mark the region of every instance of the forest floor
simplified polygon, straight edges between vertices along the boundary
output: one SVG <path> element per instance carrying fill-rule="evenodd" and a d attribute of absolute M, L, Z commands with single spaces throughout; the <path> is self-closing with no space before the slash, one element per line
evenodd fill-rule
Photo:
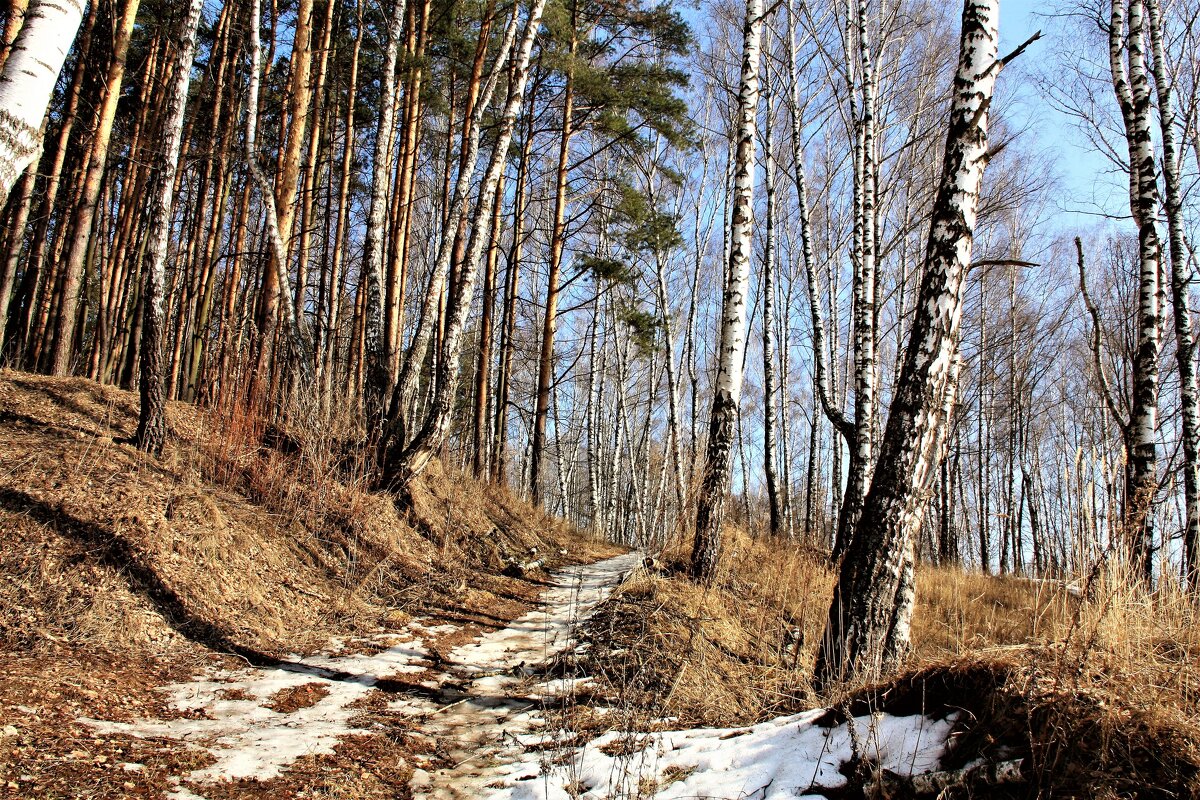
<path fill-rule="evenodd" d="M 337 418 L 312 411 L 304 427 L 326 432 L 314 441 L 236 411 L 171 405 L 171 444 L 162 458 L 148 458 L 125 443 L 135 424 L 136 397 L 89 381 L 0 374 L 0 797 L 29 798 L 521 798 L 744 798 L 937 796 L 946 797 L 1200 797 L 1200 627 L 1194 602 L 1165 593 L 1149 597 L 1109 576 L 1078 585 L 921 567 L 913 636 L 916 647 L 904 674 L 880 685 L 848 686 L 819 697 L 809 687 L 809 674 L 833 579 L 819 552 L 729 529 L 721 574 L 710 588 L 685 580 L 680 543 L 651 560 L 587 537 L 503 491 L 434 464 L 402 509 L 355 480 L 352 449 L 339 443 Z M 913 774 L 935 789 L 919 795 Z"/>

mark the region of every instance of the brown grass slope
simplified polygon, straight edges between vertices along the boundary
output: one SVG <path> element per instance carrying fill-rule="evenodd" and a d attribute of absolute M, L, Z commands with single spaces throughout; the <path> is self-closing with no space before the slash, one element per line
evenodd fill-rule
<path fill-rule="evenodd" d="M 500 574 L 510 558 L 529 558 L 532 550 L 553 560 L 591 557 L 598 546 L 502 491 L 434 467 L 413 491 L 413 507 L 402 514 L 389 499 L 343 483 L 328 464 L 260 445 L 251 434 L 254 426 L 181 404 L 170 407 L 171 445 L 161 460 L 148 457 L 120 440 L 133 433 L 137 399 L 131 394 L 80 379 L 56 379 L 0 372 L 0 532 L 0 647 L 11 651 L 67 642 L 110 649 L 140 646 L 179 635 L 210 645 L 271 653 L 308 650 L 325 644 L 331 636 L 370 632 L 419 611 L 487 625 L 520 609 L 527 594 L 524 584 Z"/>
<path fill-rule="evenodd" d="M 193 673 L 219 652 L 254 662 L 321 649 L 334 637 L 353 637 L 404 624 L 414 614 L 461 627 L 460 640 L 521 615 L 542 588 L 536 577 L 518 579 L 502 574 L 511 560 L 546 559 L 548 567 L 614 553 L 507 493 L 434 465 L 412 491 L 411 504 L 401 512 L 389 498 L 364 491 L 336 438 L 337 419 L 314 417 L 291 432 L 280 432 L 245 414 L 174 404 L 169 408 L 170 442 L 161 460 L 149 457 L 124 442 L 136 429 L 137 395 L 81 379 L 57 379 L 0 370 L 0 676 L 0 796 L 94 797 L 154 794 L 148 772 L 176 773 L 193 753 L 125 754 L 148 767 L 133 784 L 108 774 L 116 757 L 73 722 L 82 714 L 118 719 L 144 713 L 166 713 L 152 687 Z M 395 775 L 379 789 L 380 796 L 394 796 Z M 3 725 L 18 722 L 19 737 Z"/>
<path fill-rule="evenodd" d="M 943 767 L 956 770 L 980 758 L 995 761 L 1025 758 L 1026 783 L 1016 788 L 950 792 L 945 797 L 1187 798 L 1200 796 L 1200 623 L 1194 599 L 1166 588 L 1150 595 L 1115 570 L 1096 575 L 1082 598 L 1060 584 L 981 575 L 948 568 L 920 567 L 911 656 L 904 675 L 878 685 L 843 688 L 831 697 L 817 697 L 810 688 L 811 670 L 831 595 L 833 577 L 822 558 L 790 543 L 754 538 L 737 531 L 728 534 L 722 574 L 711 588 L 701 588 L 686 580 L 680 553 L 666 554 L 662 570 L 626 583 L 589 622 L 582 662 L 565 667 L 604 678 L 603 695 L 617 696 L 623 724 L 636 729 L 666 718 L 669 726 L 737 726 L 829 703 L 835 710 L 830 722 L 849 709 L 856 717 L 877 710 L 903 715 L 961 713 L 958 735 Z M 586 706 L 574 711 L 575 723 L 585 728 L 596 721 Z M 868 786 L 866 796 L 881 797 Z"/>

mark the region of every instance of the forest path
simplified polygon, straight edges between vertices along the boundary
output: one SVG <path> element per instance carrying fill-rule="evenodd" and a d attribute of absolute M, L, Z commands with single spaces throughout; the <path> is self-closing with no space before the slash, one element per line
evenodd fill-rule
<path fill-rule="evenodd" d="M 382 634 L 364 643 L 377 653 L 340 655 L 354 642 L 333 642 L 331 655 L 298 657 L 265 668 L 213 669 L 193 680 L 164 687 L 176 717 L 118 722 L 85 718 L 80 720 L 100 733 L 179 741 L 207 755 L 205 766 L 177 778 L 169 798 L 187 800 L 203 797 L 208 786 L 225 798 L 235 785 L 252 797 L 264 780 L 286 782 L 289 768 L 304 757 L 334 754 L 347 737 L 369 735 L 398 720 L 406 736 L 427 745 L 427 754 L 414 753 L 411 786 L 414 797 L 447 800 L 481 797 L 492 778 L 524 753 L 522 742 L 542 726 L 541 707 L 554 695 L 552 684 L 530 690 L 524 676 L 569 644 L 573 631 L 642 560 L 638 553 L 629 553 L 594 563 L 568 567 L 552 574 L 537 608 L 508 625 L 442 655 L 426 642 L 457 629 L 415 621 L 401 634 Z"/>
<path fill-rule="evenodd" d="M 522 679 L 530 666 L 541 664 L 568 646 L 573 631 L 641 561 L 640 554 L 629 553 L 592 564 L 573 567 L 555 574 L 551 587 L 542 598 L 542 606 L 506 627 L 449 653 L 450 672 L 468 678 L 460 699 L 429 713 L 418 723 L 420 734 L 434 738 L 453 766 L 432 771 L 416 770 L 412 781 L 413 797 L 452 800 L 482 797 L 500 765 L 511 763 L 525 754 L 523 738 L 543 726 L 542 705 L 555 697 L 553 681 L 530 690 Z"/>

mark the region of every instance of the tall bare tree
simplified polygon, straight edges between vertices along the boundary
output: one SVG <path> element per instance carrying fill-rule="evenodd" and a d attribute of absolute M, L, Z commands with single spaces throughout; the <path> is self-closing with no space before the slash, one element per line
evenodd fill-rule
<path fill-rule="evenodd" d="M 752 230 L 757 122 L 760 88 L 759 72 L 764 9 L 763 0 L 747 0 L 743 30 L 743 42 L 733 157 L 733 186 L 729 244 L 729 258 L 722 302 L 717 370 L 707 447 L 697 508 L 696 526 L 690 569 L 694 579 L 709 583 L 715 576 L 718 563 L 725 501 L 731 478 L 732 452 L 742 387 L 746 338 L 747 297 L 753 248 Z"/>
<path fill-rule="evenodd" d="M 157 175 L 151 201 L 142 302 L 143 308 L 140 378 L 140 410 L 135 442 L 140 449 L 153 453 L 160 453 L 167 438 L 162 366 L 165 270 L 178 162 L 193 61 L 195 57 L 197 30 L 205 0 L 191 0 L 187 13 L 180 18 L 163 131 L 164 139 L 156 154 Z"/>
<path fill-rule="evenodd" d="M 874 473 L 861 516 L 842 561 L 817 662 L 816 679 L 822 686 L 842 677 L 875 677 L 907 654 L 914 591 L 913 578 L 914 538 L 922 524 L 932 485 L 946 445 L 948 412 L 953 408 L 960 365 L 959 343 L 964 276 L 970 263 L 982 180 L 988 161 L 988 121 L 996 77 L 1006 60 L 997 60 L 999 0 L 964 0 L 959 55 L 940 183 L 933 207 L 922 282 L 903 365 L 897 382 Z"/>

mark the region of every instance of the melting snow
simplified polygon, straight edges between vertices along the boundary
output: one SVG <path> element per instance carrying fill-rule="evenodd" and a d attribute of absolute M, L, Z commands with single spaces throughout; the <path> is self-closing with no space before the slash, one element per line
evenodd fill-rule
<path fill-rule="evenodd" d="M 293 656 L 276 667 L 215 670 L 188 682 L 163 687 L 173 708 L 199 717 L 126 723 L 82 718 L 82 722 L 103 733 L 182 740 L 213 755 L 215 762 L 180 779 L 196 784 L 243 778 L 270 780 L 302 756 L 332 753 L 340 738 L 363 731 L 353 726 L 354 702 L 372 691 L 382 679 L 429 671 L 435 662 L 422 642 L 433 635 L 456 630 L 453 626 L 428 627 L 415 621 L 401 634 L 381 634 L 374 643 L 391 646 L 375 654 L 336 655 L 347 647 L 343 637 L 330 642 L 330 654 L 305 657 Z M 420 685 L 433 686 L 465 678 L 471 681 L 461 700 L 446 707 L 420 697 L 409 697 L 389 705 L 393 711 L 429 717 L 422 726 L 430 733 L 455 737 L 464 745 L 486 746 L 494 739 L 503 742 L 505 733 L 529 732 L 536 724 L 529 699 L 510 697 L 524 666 L 538 663 L 566 645 L 574 623 L 603 601 L 620 577 L 639 562 L 634 553 L 595 564 L 571 568 L 556 575 L 539 608 L 507 627 L 450 652 L 453 668 Z M 281 690 L 317 683 L 328 693 L 312 704 L 290 712 L 276 711 L 266 706 Z M 177 784 L 171 796 L 180 800 L 194 800 L 200 796 Z"/>
<path fill-rule="evenodd" d="M 547 729 L 543 708 L 589 686 L 589 678 L 551 679 L 530 687 L 522 678 L 569 643 L 575 624 L 602 602 L 622 575 L 639 563 L 636 553 L 557 573 L 539 608 L 504 628 L 448 653 L 449 666 L 420 685 L 440 689 L 439 701 L 401 692 L 388 708 L 414 718 L 414 734 L 437 739 L 439 751 L 452 765 L 415 762 L 411 789 L 415 797 L 456 800 L 490 797 L 500 800 L 560 800 L 630 796 L 665 798 L 793 798 L 846 783 L 838 769 L 851 758 L 851 731 L 846 723 L 828 729 L 815 723 L 824 713 L 821 709 L 744 728 L 677 731 L 650 734 L 608 733 L 582 747 L 573 747 L 573 732 Z M 270 780 L 303 755 L 331 753 L 341 738 L 356 733 L 354 702 L 374 690 L 382 679 L 434 670 L 434 660 L 422 642 L 453 627 L 429 628 L 414 621 L 404 633 L 381 635 L 375 642 L 387 648 L 372 655 L 344 655 L 348 640 L 331 641 L 330 654 L 292 659 L 274 668 L 213 671 L 190 682 L 164 687 L 173 708 L 201 717 L 124 723 L 82 719 L 100 732 L 182 740 L 211 754 L 215 762 L 177 780 L 170 798 L 196 800 L 205 783 L 244 778 Z M 894 772 L 909 774 L 937 769 L 954 720 L 876 715 L 856 718 L 852 725 L 865 755 Z M 266 707 L 279 691 L 316 683 L 327 693 L 311 705 L 288 713 Z"/>
<path fill-rule="evenodd" d="M 358 732 L 349 722 L 357 712 L 350 706 L 383 678 L 426 670 L 428 656 L 415 639 L 400 635 L 380 636 L 383 641 L 405 640 L 374 655 L 293 657 L 277 668 L 222 670 L 190 682 L 163 687 L 170 697 L 170 706 L 176 710 L 203 714 L 203 718 L 148 720 L 126 723 L 87 719 L 80 720 L 103 733 L 123 733 L 144 738 L 172 738 L 198 745 L 216 757 L 216 762 L 185 777 L 191 781 L 207 781 L 253 777 L 265 780 L 276 776 L 302 755 L 331 753 L 341 737 Z M 289 712 L 276 711 L 263 705 L 282 690 L 317 683 L 328 693 L 308 707 Z"/>
<path fill-rule="evenodd" d="M 497 800 L 594 800 L 601 798 L 632 796 L 652 798 L 761 798 L 765 800 L 818 796 L 808 792 L 843 787 L 847 781 L 838 769 L 852 758 L 850 727 L 846 722 L 830 729 L 814 723 L 827 712 L 819 709 L 745 728 L 677 731 L 636 736 L 635 747 L 623 747 L 630 734 L 611 731 L 572 753 L 565 763 L 549 763 L 542 753 L 533 753 L 505 768 L 502 782 L 508 785 L 490 795 Z M 937 769 L 956 717 L 937 720 L 918 715 L 906 717 L 877 714 L 855 718 L 853 724 L 865 757 L 875 760 L 883 768 L 906 776 Z"/>

